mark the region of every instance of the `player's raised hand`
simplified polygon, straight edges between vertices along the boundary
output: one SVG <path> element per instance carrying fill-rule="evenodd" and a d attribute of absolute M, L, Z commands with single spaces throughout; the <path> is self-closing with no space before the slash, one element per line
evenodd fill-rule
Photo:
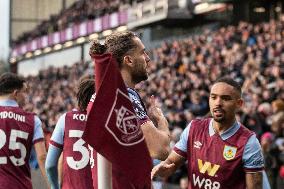
<path fill-rule="evenodd" d="M 175 169 L 175 164 L 173 163 L 167 163 L 166 161 L 162 161 L 162 162 L 154 167 L 151 172 L 151 179 L 152 179 L 157 176 L 163 177 L 167 177 L 171 175 Z"/>
<path fill-rule="evenodd" d="M 164 116 L 159 104 L 156 99 L 154 95 L 151 95 L 150 99 L 150 103 L 151 105 L 149 109 L 149 114 L 152 119 L 156 121 L 158 121 L 162 118 L 164 118 Z"/>

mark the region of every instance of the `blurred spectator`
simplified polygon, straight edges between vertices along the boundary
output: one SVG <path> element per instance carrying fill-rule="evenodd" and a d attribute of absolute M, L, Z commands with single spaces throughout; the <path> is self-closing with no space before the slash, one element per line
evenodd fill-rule
<path fill-rule="evenodd" d="M 189 110 L 194 116 L 199 117 L 204 116 L 209 110 L 208 104 L 208 100 L 205 96 L 201 96 L 201 95 L 198 90 L 193 90 L 190 95 L 191 96 L 191 100 L 188 104 L 185 104 L 185 108 Z"/>
<path fill-rule="evenodd" d="M 275 146 L 276 144 L 278 151 L 279 149 L 279 154 L 277 157 L 277 158 L 279 161 L 279 167 L 280 165 L 278 176 L 277 175 L 278 189 L 280 185 L 281 186 L 283 187 L 284 185 L 283 177 L 281 177 L 281 173 L 283 174 L 281 171 L 284 164 L 284 112 L 280 112 L 273 116 L 271 128 L 272 130 L 275 134 Z"/>
<path fill-rule="evenodd" d="M 188 178 L 186 175 L 184 178 L 183 176 L 180 180 L 180 184 L 179 182 L 180 188 L 181 189 L 188 189 L 189 183 Z"/>
<path fill-rule="evenodd" d="M 277 158 L 279 155 L 279 151 L 276 145 L 273 143 L 275 139 L 274 138 L 273 134 L 269 132 L 265 132 L 261 137 L 261 140 L 260 140 L 264 156 L 265 164 L 265 170 L 267 174 L 268 178 L 271 188 L 276 188 L 278 171 L 279 169 L 279 162 Z"/>
<path fill-rule="evenodd" d="M 42 121 L 44 129 L 44 133 L 47 140 L 50 136 L 50 132 L 52 132 L 60 115 L 64 112 L 73 108 L 76 104 L 75 91 L 74 87 L 79 78 L 87 72 L 88 65 L 87 63 L 79 62 L 70 67 L 65 66 L 61 68 L 57 68 L 51 67 L 46 70 L 42 70 L 37 77 L 28 77 L 29 83 L 34 83 L 28 87 L 30 87 L 28 100 L 29 102 L 24 108 L 29 111 L 33 111 L 37 113 Z"/>
<path fill-rule="evenodd" d="M 270 130 L 268 124 L 269 121 L 268 118 L 271 114 L 271 107 L 269 103 L 265 102 L 258 105 L 257 111 L 251 110 L 250 112 L 244 113 L 241 117 L 240 122 L 244 124 L 248 128 L 256 133 L 258 139 L 259 137 L 260 139 L 261 134 L 265 132 Z"/>
<path fill-rule="evenodd" d="M 272 111 L 275 115 L 276 114 L 280 112 L 284 112 L 284 101 L 280 99 L 276 99 L 278 100 L 274 100 L 272 103 Z"/>
<path fill-rule="evenodd" d="M 277 114 L 272 117 L 271 130 L 274 134 L 276 137 L 281 138 L 282 138 L 284 133 L 283 134 L 284 124 L 284 112 L 281 112 Z"/>
<path fill-rule="evenodd" d="M 171 139 L 170 146 L 172 150 L 173 148 L 176 143 L 177 142 L 179 141 L 181 133 L 182 133 L 183 129 L 179 128 L 180 127 L 175 127 L 171 132 Z"/>
<path fill-rule="evenodd" d="M 194 36 L 170 42 L 163 42 L 160 47 L 150 50 L 153 62 L 149 64 L 149 80 L 139 84 L 137 87 L 147 106 L 149 106 L 148 96 L 154 94 L 163 104 L 162 108 L 166 115 L 171 128 L 173 145 L 181 132 L 193 118 L 208 116 L 208 96 L 212 81 L 221 76 L 228 75 L 234 78 L 242 84 L 245 103 L 243 108 L 238 114 L 238 120 L 247 125 L 249 129 L 255 131 L 262 144 L 265 154 L 266 168 L 268 175 L 273 186 L 281 184 L 280 177 L 283 172 L 284 158 L 284 118 L 283 106 L 284 96 L 284 21 L 272 21 L 253 25 L 242 21 L 236 26 L 221 27 L 215 31 L 207 30 Z M 51 68 L 41 71 L 37 77 L 28 77 L 35 85 L 31 87 L 29 100 L 30 104 L 25 108 L 39 114 L 44 123 L 45 130 L 51 131 L 61 113 L 74 107 L 74 86 L 79 77 L 88 71 L 88 64 L 78 62 L 71 67 Z M 186 173 L 183 166 L 173 177 L 168 178 L 167 182 L 179 184 L 180 180 Z M 277 175 L 277 182 L 273 178 Z M 106 4 L 102 1 L 100 6 Z M 280 185 L 279 189 L 284 187 Z"/>

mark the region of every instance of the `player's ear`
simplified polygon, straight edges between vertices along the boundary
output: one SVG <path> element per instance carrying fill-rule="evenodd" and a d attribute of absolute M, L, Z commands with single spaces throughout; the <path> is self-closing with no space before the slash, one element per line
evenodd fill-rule
<path fill-rule="evenodd" d="M 19 91 L 16 89 L 12 92 L 12 95 L 16 97 L 17 96 Z"/>
<path fill-rule="evenodd" d="M 241 108 L 243 106 L 244 102 L 242 98 L 238 98 L 240 99 L 237 99 L 237 104 L 238 108 Z"/>
<path fill-rule="evenodd" d="M 124 56 L 123 60 L 124 64 L 125 64 L 131 67 L 133 66 L 133 62 L 134 62 L 131 56 L 129 55 L 125 55 L 127 56 Z"/>
<path fill-rule="evenodd" d="M 16 88 L 11 94 L 10 96 L 15 99 L 17 98 L 19 92 Z"/>

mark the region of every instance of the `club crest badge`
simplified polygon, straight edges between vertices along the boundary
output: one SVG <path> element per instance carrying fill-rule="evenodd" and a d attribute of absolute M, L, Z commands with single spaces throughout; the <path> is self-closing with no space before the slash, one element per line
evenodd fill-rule
<path fill-rule="evenodd" d="M 226 160 L 230 160 L 234 159 L 235 156 L 237 151 L 237 148 L 235 147 L 225 145 L 224 147 L 223 156 Z"/>
<path fill-rule="evenodd" d="M 121 106 L 120 109 L 115 110 L 117 115 L 116 121 L 116 125 L 122 133 L 126 134 L 130 134 L 134 133 L 139 129 L 137 119 L 136 121 L 136 116 L 129 110 L 123 106 Z"/>
<path fill-rule="evenodd" d="M 140 128 L 140 126 L 136 117 L 136 115 L 133 109 L 132 104 L 127 94 L 123 93 L 121 90 L 117 89 L 116 96 L 111 110 L 109 114 L 108 119 L 105 125 L 106 129 L 113 135 L 117 142 L 121 144 L 121 145 L 128 146 L 134 145 L 140 142 L 144 139 L 143 134 Z M 109 124 L 111 123 L 116 123 L 114 124 Z"/>

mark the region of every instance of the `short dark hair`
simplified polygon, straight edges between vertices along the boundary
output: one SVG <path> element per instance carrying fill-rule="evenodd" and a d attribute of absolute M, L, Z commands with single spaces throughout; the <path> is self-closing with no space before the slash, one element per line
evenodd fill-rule
<path fill-rule="evenodd" d="M 128 53 L 136 48 L 137 46 L 133 39 L 138 36 L 133 32 L 129 31 L 124 31 L 126 32 L 116 32 L 106 37 L 106 39 L 104 45 L 100 44 L 100 42 L 96 40 L 92 42 L 89 53 L 91 56 L 97 54 L 102 54 L 107 52 L 112 54 L 120 66 L 122 66 L 121 65 L 123 61 L 123 57 Z"/>
<path fill-rule="evenodd" d="M 84 77 L 80 79 L 79 84 L 77 89 L 77 93 L 76 95 L 78 103 L 79 108 L 81 111 L 85 111 L 87 108 L 89 102 L 92 96 L 95 92 L 95 81 L 94 79 L 86 78 L 88 77 Z"/>
<path fill-rule="evenodd" d="M 241 85 L 233 79 L 229 77 L 225 76 L 226 77 L 221 77 L 216 80 L 213 84 L 219 83 L 223 82 L 221 83 L 225 83 L 233 87 L 234 87 L 234 89 L 238 92 L 241 97 L 242 93 Z"/>
<path fill-rule="evenodd" d="M 3 73 L 0 77 L 0 95 L 4 95 L 12 93 L 15 90 L 19 90 L 23 88 L 24 84 L 26 81 L 23 77 L 19 76 L 16 74 L 9 72 L 5 72 L 7 73 Z"/>

